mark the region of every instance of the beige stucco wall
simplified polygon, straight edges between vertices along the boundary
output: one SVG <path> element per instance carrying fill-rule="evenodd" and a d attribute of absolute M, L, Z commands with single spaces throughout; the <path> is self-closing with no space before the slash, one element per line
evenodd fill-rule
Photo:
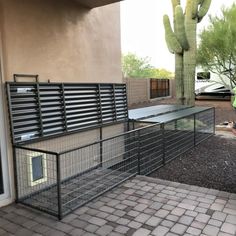
<path fill-rule="evenodd" d="M 127 90 L 128 100 L 128 104 L 129 106 L 142 103 L 146 103 L 150 101 L 150 79 L 144 78 L 126 78 Z"/>
<path fill-rule="evenodd" d="M 13 169 L 12 152 L 10 138 L 10 132 L 7 108 L 7 101 L 5 91 L 5 81 L 12 81 L 14 73 L 34 74 L 38 74 L 40 82 L 48 81 L 57 82 L 83 82 L 122 83 L 121 64 L 120 27 L 120 13 L 119 4 L 114 4 L 90 10 L 82 7 L 76 1 L 68 0 L 0 0 L 0 45 L 2 72 L 1 90 L 3 91 L 4 112 L 5 116 L 4 124 L 6 128 L 7 153 L 10 175 L 10 181 L 11 193 L 9 197 L 10 201 L 14 200 Z M 97 135 L 92 135 L 92 142 Z M 0 202 L 0 207 L 7 202 Z"/>
<path fill-rule="evenodd" d="M 123 80 L 125 80 L 127 87 L 128 106 L 131 107 L 140 104 L 144 103 L 144 104 L 149 102 L 151 101 L 165 99 L 165 98 L 166 97 L 161 98 L 157 98 L 153 99 L 150 98 L 150 79 L 148 78 L 126 78 Z M 170 96 L 166 98 L 175 97 L 175 81 L 174 79 L 170 79 Z"/>
<path fill-rule="evenodd" d="M 12 75 L 16 73 L 39 74 L 40 81 L 47 81 L 49 78 L 51 81 L 102 82 L 122 82 L 120 55 L 120 20 L 119 3 L 90 10 L 80 6 L 76 1 L 70 0 L 0 0 L 1 8 L 1 28 L 3 40 L 3 62 L 5 70 L 5 80 L 12 80 Z"/>

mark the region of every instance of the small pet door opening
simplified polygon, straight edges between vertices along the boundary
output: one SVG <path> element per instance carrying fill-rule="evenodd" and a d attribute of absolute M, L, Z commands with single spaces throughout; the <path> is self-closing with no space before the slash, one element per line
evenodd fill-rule
<path fill-rule="evenodd" d="M 40 184 L 47 181 L 46 165 L 46 161 L 45 154 L 39 153 L 33 153 L 29 155 L 28 156 L 28 178 L 29 186 L 34 186 L 38 184 Z"/>

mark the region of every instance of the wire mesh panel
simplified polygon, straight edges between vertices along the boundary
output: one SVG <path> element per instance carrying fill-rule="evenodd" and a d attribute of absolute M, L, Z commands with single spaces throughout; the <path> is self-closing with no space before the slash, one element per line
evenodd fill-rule
<path fill-rule="evenodd" d="M 60 149 L 61 153 L 51 153 L 53 148 L 57 149 L 61 142 L 56 146 L 52 139 L 52 145 L 50 145 L 50 139 L 48 142 L 44 141 L 41 145 L 37 144 L 19 147 L 15 147 L 15 153 L 18 201 L 24 204 L 57 216 L 60 218 L 80 206 L 132 176 L 138 173 L 138 141 L 136 131 L 129 132 L 79 147 L 74 147 L 70 150 L 64 150 Z M 38 151 L 43 147 L 51 151 Z"/>
<path fill-rule="evenodd" d="M 57 175 L 56 156 L 54 155 L 43 152 L 38 152 L 20 148 L 16 148 L 15 151 L 16 159 L 15 157 L 16 163 L 17 185 L 18 201 L 25 204 L 56 216 L 58 215 L 58 200 Z"/>
<path fill-rule="evenodd" d="M 195 116 L 195 136 L 196 144 L 198 144 L 208 138 L 214 134 L 215 118 L 215 116 L 214 109 L 208 109 L 208 110 L 198 113 Z"/>
<path fill-rule="evenodd" d="M 183 153 L 189 149 L 194 146 L 194 115 L 186 117 L 184 117 L 180 119 L 169 122 L 165 124 L 164 125 L 164 139 L 165 153 L 165 157 L 166 161 L 168 161 L 174 158 Z"/>
<path fill-rule="evenodd" d="M 26 146 L 15 146 L 14 150 L 15 176 L 18 202 L 41 210 L 56 216 L 60 219 L 67 214 L 129 178 L 137 174 L 147 175 L 163 165 L 167 162 L 175 158 L 214 133 L 214 109 L 210 108 L 199 108 L 197 109 L 189 108 L 189 110 L 185 109 L 181 114 L 178 110 L 175 114 L 168 114 L 158 119 L 168 118 L 168 121 L 159 123 L 156 122 L 151 124 L 143 121 L 124 122 L 111 126 L 103 131 L 100 129 L 96 129 L 68 135 L 25 145 Z M 115 96 L 111 86 L 103 86 L 100 90 L 105 92 L 106 96 L 101 92 L 103 104 L 99 108 L 108 122 L 119 119 L 119 114 L 124 115 L 121 107 L 114 116 L 107 116 L 106 111 L 112 112 L 115 107 L 120 106 L 119 102 L 112 105 L 108 100 Z M 120 87 L 117 93 L 123 96 L 124 88 Z M 44 103 L 42 102 L 41 115 L 48 114 L 44 112 Z M 124 132 L 127 127 L 134 130 Z M 52 106 L 56 106 L 57 101 L 55 96 L 55 101 Z M 50 98 L 47 102 L 51 102 Z"/>
<path fill-rule="evenodd" d="M 137 173 L 137 146 L 137 140 L 132 138 L 129 134 L 125 134 L 119 136 L 79 148 L 79 149 L 60 155 L 60 159 L 62 171 L 61 197 L 62 201 L 62 214 L 64 215 L 70 212 L 74 209 L 82 205 L 125 180 L 131 177 Z"/>
<path fill-rule="evenodd" d="M 140 164 L 140 174 L 144 175 L 148 175 L 149 174 L 158 168 L 162 165 L 163 165 L 164 160 L 163 139 L 163 133 L 159 124 L 154 126 L 148 127 L 139 131 L 139 145 L 140 149 L 139 152 L 140 158 L 139 162 L 140 160 L 139 166 Z"/>

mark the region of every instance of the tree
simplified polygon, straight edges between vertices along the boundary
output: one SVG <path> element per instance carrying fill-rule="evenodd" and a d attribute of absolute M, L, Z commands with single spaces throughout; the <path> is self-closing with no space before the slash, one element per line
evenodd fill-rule
<path fill-rule="evenodd" d="M 169 79 L 174 77 L 173 73 L 163 68 L 158 69 L 154 68 L 156 69 L 152 69 L 152 74 L 151 78 L 156 79 Z"/>
<path fill-rule="evenodd" d="M 197 60 L 197 64 L 204 68 L 206 71 L 210 71 L 217 74 L 221 80 L 222 84 L 226 87 L 232 90 L 236 85 L 236 29 L 235 25 L 236 19 L 236 6 L 234 3 L 231 7 L 222 9 L 222 15 L 220 16 L 210 17 L 210 25 L 201 32 L 199 36 L 200 40 L 200 43 L 198 47 Z"/>
<path fill-rule="evenodd" d="M 141 58 L 132 53 L 128 53 L 128 54 L 122 56 L 122 70 L 124 74 L 125 77 L 144 78 L 150 78 L 165 79 L 173 77 L 173 73 L 163 68 L 159 69 L 155 68 L 150 64 L 150 58 L 148 57 Z"/>
<path fill-rule="evenodd" d="M 187 0 L 185 14 L 182 9 L 180 0 L 172 0 L 174 29 L 172 29 L 168 15 L 164 15 L 163 20 L 164 25 L 165 29 L 165 35 L 166 41 L 168 48 L 171 53 L 175 54 L 175 69 L 176 89 L 177 103 L 182 104 L 190 105 L 194 105 L 195 101 L 195 79 L 196 57 L 196 37 L 197 23 L 199 23 L 207 13 L 211 3 L 211 0 Z"/>
<path fill-rule="evenodd" d="M 124 74 L 125 77 L 145 78 L 149 78 L 152 77 L 154 67 L 150 65 L 150 60 L 148 57 L 142 58 L 139 57 L 134 54 L 130 53 L 127 54 L 122 56 L 122 70 Z"/>

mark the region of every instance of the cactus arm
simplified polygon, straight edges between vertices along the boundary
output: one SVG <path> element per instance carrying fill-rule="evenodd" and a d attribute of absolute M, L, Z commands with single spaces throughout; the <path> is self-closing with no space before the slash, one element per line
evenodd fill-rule
<path fill-rule="evenodd" d="M 171 0 L 172 2 L 173 14 L 174 14 L 176 6 L 180 5 L 180 0 Z"/>
<path fill-rule="evenodd" d="M 184 21 L 185 19 L 182 8 L 179 4 L 177 7 L 176 5 L 175 12 L 176 27 L 175 30 L 176 36 L 178 40 L 181 45 L 182 49 L 187 50 L 189 49 L 189 45 L 187 39 L 186 34 Z"/>
<path fill-rule="evenodd" d="M 171 27 L 170 21 L 168 16 L 166 15 L 164 15 L 163 20 L 164 27 L 165 29 L 165 37 L 168 48 L 171 53 L 182 53 L 182 48 L 176 36 Z"/>
<path fill-rule="evenodd" d="M 173 9 L 174 17 L 174 33 L 171 26 L 169 18 L 166 14 L 163 18 L 163 21 L 165 29 L 166 42 L 169 49 L 172 53 L 175 53 L 175 68 L 176 90 L 176 99 L 179 104 L 194 105 L 195 100 L 194 89 L 195 82 L 194 84 L 196 61 L 196 51 L 197 39 L 196 35 L 197 29 L 197 24 L 206 14 L 211 4 L 211 0 L 187 0 L 185 12 L 184 15 L 182 9 L 180 5 L 181 0 L 171 0 Z"/>
<path fill-rule="evenodd" d="M 211 4 L 211 0 L 203 0 L 200 6 L 198 13 L 198 22 L 200 22 L 207 13 L 209 9 Z"/>
<path fill-rule="evenodd" d="M 186 14 L 190 16 L 187 17 L 191 17 L 193 19 L 197 18 L 198 14 L 197 16 L 198 12 L 199 0 L 187 0 L 186 9 Z M 192 15 L 189 15 L 190 14 Z"/>

